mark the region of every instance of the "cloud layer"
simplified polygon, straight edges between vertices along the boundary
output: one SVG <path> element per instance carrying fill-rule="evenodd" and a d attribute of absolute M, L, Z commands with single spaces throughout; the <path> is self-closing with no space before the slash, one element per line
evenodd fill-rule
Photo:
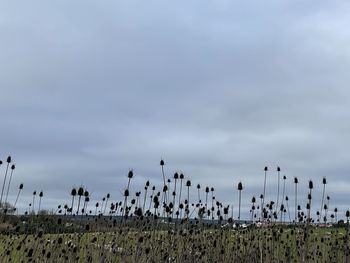
<path fill-rule="evenodd" d="M 270 166 L 268 193 L 274 194 L 277 182 L 276 166 L 280 165 L 288 180 L 287 191 L 293 195 L 292 177 L 297 176 L 300 181 L 300 195 L 305 199 L 307 180 L 314 179 L 316 188 L 315 204 L 320 200 L 322 176 L 327 176 L 329 183 L 328 193 L 339 208 L 347 205 L 350 168 L 348 160 L 350 125 L 347 121 L 350 116 L 349 98 L 350 34 L 348 29 L 350 4 L 345 1 L 328 2 L 324 1 L 255 1 L 246 3 L 221 0 L 216 1 L 178 1 L 171 3 L 159 1 L 103 1 L 67 1 L 45 2 L 39 1 L 2 3 L 0 10 L 0 110 L 1 114 L 0 147 L 1 159 L 11 153 L 17 165 L 11 199 L 15 197 L 15 185 L 24 182 L 25 189 L 22 206 L 26 207 L 33 190 L 44 190 L 47 202 L 43 201 L 43 206 L 49 207 L 69 199 L 70 187 L 84 184 L 89 188 L 95 201 L 110 191 L 112 198 L 119 200 L 126 181 L 127 170 L 134 169 L 136 176 L 132 190 L 139 191 L 146 180 L 158 186 L 162 181 L 159 164 L 160 157 L 165 158 L 167 176 L 171 177 L 174 171 L 183 171 L 193 182 L 216 187 L 218 198 L 226 203 L 237 203 L 236 184 L 242 180 L 246 207 L 252 195 L 260 195 L 263 183 L 263 166 Z M 0 167 L 0 174 L 4 173 L 4 167 Z"/>

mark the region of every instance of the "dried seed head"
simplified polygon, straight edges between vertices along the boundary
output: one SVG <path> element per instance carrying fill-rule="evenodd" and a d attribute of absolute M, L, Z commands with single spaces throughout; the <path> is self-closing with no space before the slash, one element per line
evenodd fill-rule
<path fill-rule="evenodd" d="M 128 177 L 130 180 L 133 176 L 133 172 L 131 169 L 128 173 Z"/>
<path fill-rule="evenodd" d="M 309 180 L 309 189 L 313 189 L 313 184 L 312 180 Z"/>
<path fill-rule="evenodd" d="M 176 171 L 174 174 L 174 179 L 178 179 L 179 177 L 178 173 Z"/>
<path fill-rule="evenodd" d="M 184 176 L 182 172 L 180 175 L 180 179 L 184 179 Z"/>
<path fill-rule="evenodd" d="M 164 160 L 162 159 L 161 158 L 160 165 L 162 166 L 166 165 L 165 164 Z"/>
<path fill-rule="evenodd" d="M 241 182 L 239 182 L 238 185 L 238 187 L 237 187 L 239 191 L 243 190 L 243 186 Z"/>
<path fill-rule="evenodd" d="M 43 197 L 43 192 L 42 190 L 39 194 L 39 197 Z"/>
<path fill-rule="evenodd" d="M 298 178 L 296 177 L 294 177 L 294 183 L 297 184 L 298 182 Z"/>
<path fill-rule="evenodd" d="M 22 190 L 23 188 L 23 184 L 22 182 L 19 186 L 19 189 Z"/>
<path fill-rule="evenodd" d="M 264 168 L 264 171 L 268 171 L 268 167 L 266 165 Z"/>
<path fill-rule="evenodd" d="M 14 163 L 11 167 L 12 171 L 13 170 L 15 169 L 15 165 Z"/>
<path fill-rule="evenodd" d="M 191 186 L 191 181 L 189 180 L 186 182 L 186 186 L 189 187 Z"/>
<path fill-rule="evenodd" d="M 7 159 L 7 163 L 11 163 L 12 160 L 10 155 L 9 157 L 8 155 Z"/>
<path fill-rule="evenodd" d="M 324 185 L 328 183 L 327 182 L 326 177 L 323 177 L 322 182 Z"/>
<path fill-rule="evenodd" d="M 277 171 L 280 172 L 281 170 L 279 166 L 277 166 Z"/>
<path fill-rule="evenodd" d="M 81 196 L 85 195 L 84 194 L 84 190 L 83 187 L 79 187 L 78 191 L 78 195 Z"/>
<path fill-rule="evenodd" d="M 71 195 L 74 196 L 76 196 L 77 192 L 77 191 L 74 187 L 71 191 Z"/>

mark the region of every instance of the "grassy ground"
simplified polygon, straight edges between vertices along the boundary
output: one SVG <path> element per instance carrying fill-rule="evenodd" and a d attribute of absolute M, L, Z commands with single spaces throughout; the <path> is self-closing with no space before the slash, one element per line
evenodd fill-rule
<path fill-rule="evenodd" d="M 13 233 L 0 236 L 0 254 L 1 262 L 135 262 L 348 262 L 349 242 L 348 234 L 345 228 L 318 228 L 310 227 L 309 229 L 292 227 L 249 228 L 243 229 L 213 228 L 209 229 L 196 227 L 173 226 L 166 230 L 150 231 L 146 229 L 137 229 L 119 226 L 108 232 L 86 232 L 66 234 L 45 234 L 40 230 L 35 234 L 21 234 Z"/>

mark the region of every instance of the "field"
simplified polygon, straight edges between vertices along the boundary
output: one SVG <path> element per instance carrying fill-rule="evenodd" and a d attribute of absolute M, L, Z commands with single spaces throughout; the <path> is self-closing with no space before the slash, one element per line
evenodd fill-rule
<path fill-rule="evenodd" d="M 209 225 L 197 223 L 184 222 L 177 224 L 171 224 L 165 223 L 160 220 L 147 219 L 136 219 L 123 222 L 119 222 L 111 217 L 97 217 L 91 220 L 74 220 L 53 216 L 33 216 L 27 222 L 26 230 L 21 224 L 11 227 L 7 225 L 0 238 L 0 254 L 1 262 L 165 262 L 349 262 L 349 240 L 348 227 L 327 227 L 321 228 L 308 225 L 276 225 L 272 224 L 259 227 L 254 226 L 236 227 L 228 223 L 224 225 Z M 51 229 L 45 229 L 45 225 L 49 222 Z M 53 221 L 59 220 L 57 224 Z"/>

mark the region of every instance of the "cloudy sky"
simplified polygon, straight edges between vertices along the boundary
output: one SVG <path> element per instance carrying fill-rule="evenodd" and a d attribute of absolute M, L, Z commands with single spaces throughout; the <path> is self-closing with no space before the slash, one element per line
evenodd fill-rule
<path fill-rule="evenodd" d="M 16 165 L 10 199 L 14 200 L 19 182 L 24 182 L 24 191 L 20 201 L 23 212 L 31 200 L 31 192 L 44 190 L 43 207 L 51 208 L 70 199 L 69 193 L 71 188 L 82 184 L 90 190 L 94 203 L 109 192 L 114 200 L 120 200 L 127 181 L 126 174 L 132 168 L 135 174 L 132 184 L 132 193 L 141 190 L 145 181 L 150 180 L 152 185 L 160 186 L 162 182 L 159 160 L 164 157 L 166 175 L 171 178 L 175 171 L 180 171 L 195 184 L 215 186 L 217 198 L 226 203 L 237 205 L 237 183 L 242 180 L 244 187 L 243 198 L 247 216 L 249 199 L 254 195 L 259 196 L 263 189 L 263 166 L 269 165 L 267 199 L 274 198 L 277 181 L 276 165 L 280 166 L 287 179 L 287 191 L 293 203 L 293 176 L 299 177 L 301 205 L 305 205 L 307 182 L 311 178 L 315 185 L 315 204 L 320 203 L 322 188 L 322 176 L 328 177 L 327 192 L 331 197 L 331 208 L 335 206 L 343 210 L 349 207 L 350 167 L 349 157 L 350 139 L 350 73 L 350 33 L 348 29 L 350 6 L 349 1 L 230 1 L 226 0 L 170 1 L 95 1 L 0 1 L 0 106 L 1 118 L 0 141 L 0 158 L 4 159 L 11 153 Z M 2 182 L 6 165 L 1 165 L 0 172 Z"/>

